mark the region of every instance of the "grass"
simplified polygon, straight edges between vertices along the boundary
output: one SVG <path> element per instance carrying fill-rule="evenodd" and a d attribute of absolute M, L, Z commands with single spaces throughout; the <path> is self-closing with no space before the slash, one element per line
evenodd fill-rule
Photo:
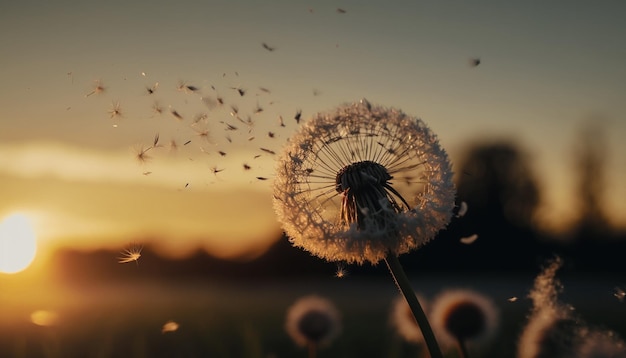
<path fill-rule="evenodd" d="M 0 306 L 3 310 L 0 322 L 0 356 L 23 357 L 132 357 L 306 357 L 306 351 L 296 346 L 283 330 L 286 308 L 301 296 L 315 293 L 331 299 L 343 314 L 343 331 L 337 340 L 319 352 L 319 357 L 357 357 L 372 356 L 396 358 L 419 356 L 422 348 L 402 341 L 395 333 L 388 322 L 391 303 L 398 293 L 392 281 L 376 278 L 349 276 L 348 278 L 301 282 L 205 283 L 140 282 L 132 285 L 100 287 L 96 285 L 79 288 L 32 287 L 30 293 L 21 290 L 20 295 L 0 295 Z M 532 285 L 532 278 L 514 277 L 480 277 L 469 280 L 449 276 L 414 279 L 413 287 L 428 298 L 447 288 L 461 287 L 474 289 L 491 296 L 501 310 L 500 330 L 488 349 L 476 350 L 469 346 L 475 357 L 490 357 L 515 356 L 515 342 L 524 324 L 531 303 L 524 297 Z M 617 331 L 622 337 L 626 336 L 626 322 L 617 312 L 623 312 L 624 305 L 611 295 L 614 284 L 610 279 L 582 279 L 563 280 L 566 289 L 563 300 L 574 305 L 583 319 Z M 59 319 L 56 325 L 45 327 L 35 325 L 28 319 L 31 311 L 45 309 L 58 313 Z M 161 326 L 170 319 L 181 325 L 176 332 L 161 333 Z M 509 297 L 518 297 L 518 301 L 510 302 Z M 456 357 L 451 350 L 445 357 Z"/>

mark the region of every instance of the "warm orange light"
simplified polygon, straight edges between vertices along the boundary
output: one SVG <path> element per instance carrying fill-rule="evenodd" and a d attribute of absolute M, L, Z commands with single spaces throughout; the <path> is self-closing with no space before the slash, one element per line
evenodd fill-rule
<path fill-rule="evenodd" d="M 36 237 L 30 221 L 27 217 L 21 214 L 14 214 L 5 218 L 0 224 L 0 272 L 10 274 L 19 272 L 27 268 L 33 262 L 36 252 Z"/>

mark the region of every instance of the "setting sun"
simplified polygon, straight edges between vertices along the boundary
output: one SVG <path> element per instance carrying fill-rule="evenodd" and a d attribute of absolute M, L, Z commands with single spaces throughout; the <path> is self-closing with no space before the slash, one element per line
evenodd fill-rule
<path fill-rule="evenodd" d="M 14 214 L 5 218 L 0 224 L 0 272 L 10 274 L 19 272 L 27 268 L 34 259 L 36 251 L 36 239 L 35 234 L 29 219 L 25 216 L 21 214 Z"/>

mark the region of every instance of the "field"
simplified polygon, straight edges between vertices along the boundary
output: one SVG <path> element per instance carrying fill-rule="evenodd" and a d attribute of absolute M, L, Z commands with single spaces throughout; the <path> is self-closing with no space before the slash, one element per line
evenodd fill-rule
<path fill-rule="evenodd" d="M 372 278 L 350 275 L 342 279 L 334 278 L 306 281 L 284 281 L 248 283 L 201 282 L 146 282 L 101 286 L 95 284 L 84 287 L 4 286 L 0 298 L 2 314 L 0 321 L 0 357 L 132 357 L 307 357 L 307 352 L 293 343 L 284 328 L 286 310 L 296 300 L 304 295 L 317 294 L 331 299 L 341 312 L 343 327 L 341 335 L 327 347 L 320 350 L 318 357 L 418 357 L 423 348 L 404 342 L 396 333 L 390 323 L 391 302 L 398 295 L 393 282 L 381 276 Z M 500 324 L 492 343 L 486 347 L 470 347 L 473 357 L 515 357 L 517 339 L 525 323 L 531 304 L 526 296 L 533 283 L 533 276 L 467 276 L 459 277 L 425 274 L 413 279 L 413 287 L 428 300 L 445 289 L 469 288 L 489 296 L 499 306 Z M 561 277 L 564 289 L 559 299 L 573 306 L 577 315 L 589 324 L 616 331 L 622 337 L 626 336 L 625 306 L 614 294 L 615 287 L 621 284 L 609 276 L 583 277 Z M 179 324 L 175 331 L 162 332 L 163 325 L 170 320 Z M 454 351 L 449 351 L 446 357 L 455 357 Z"/>

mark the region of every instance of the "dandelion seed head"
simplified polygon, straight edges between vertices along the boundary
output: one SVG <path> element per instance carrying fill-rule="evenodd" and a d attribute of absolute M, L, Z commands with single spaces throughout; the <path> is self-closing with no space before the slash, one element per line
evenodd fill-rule
<path fill-rule="evenodd" d="M 489 297 L 475 291 L 462 289 L 444 291 L 433 300 L 430 317 L 433 328 L 439 335 L 443 344 L 455 344 L 459 341 L 464 342 L 470 340 L 476 343 L 483 343 L 493 336 L 499 323 L 499 312 L 497 307 Z"/>
<path fill-rule="evenodd" d="M 274 206 L 280 221 L 293 244 L 329 261 L 344 261 L 348 263 L 379 262 L 390 251 L 398 256 L 426 243 L 449 222 L 454 206 L 455 191 L 448 155 L 440 146 L 436 136 L 419 118 L 411 117 L 396 109 L 375 106 L 364 100 L 358 103 L 343 105 L 330 112 L 319 113 L 304 123 L 287 144 L 278 158 L 274 188 Z M 412 183 L 400 178 L 416 178 Z"/>
<path fill-rule="evenodd" d="M 310 295 L 298 299 L 293 305 L 288 308 L 285 326 L 287 332 L 297 345 L 305 347 L 311 344 L 322 346 L 329 344 L 334 339 L 338 336 L 341 331 L 341 317 L 339 312 L 333 303 L 326 298 L 315 295 Z"/>

